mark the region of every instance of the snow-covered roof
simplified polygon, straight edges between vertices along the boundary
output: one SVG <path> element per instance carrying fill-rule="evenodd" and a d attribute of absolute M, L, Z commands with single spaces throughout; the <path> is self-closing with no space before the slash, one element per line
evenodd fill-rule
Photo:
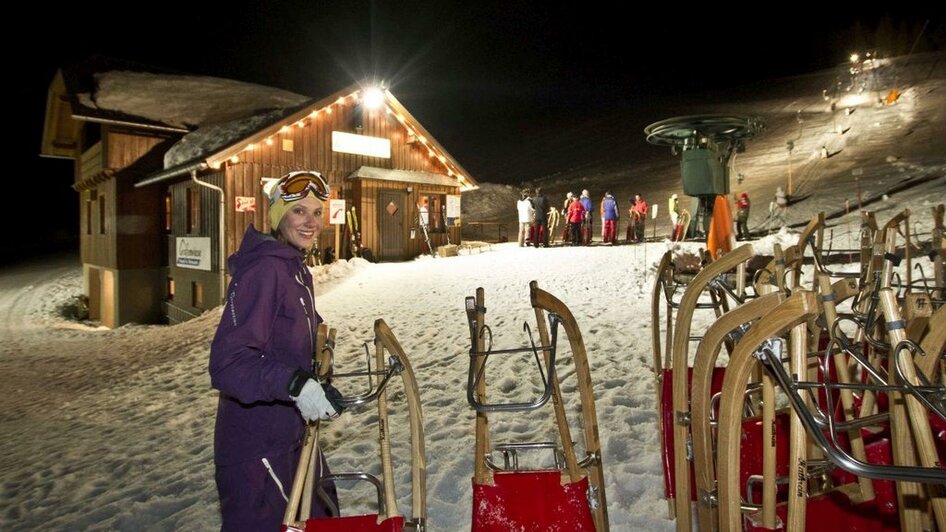
<path fill-rule="evenodd" d="M 204 76 L 176 75 L 126 71 L 108 71 L 94 74 L 95 84 L 93 91 L 75 95 L 81 107 L 115 112 L 131 117 L 138 117 L 175 127 L 190 129 L 242 119 L 264 112 L 298 106 L 309 99 L 304 96 L 279 89 L 233 80 Z"/>

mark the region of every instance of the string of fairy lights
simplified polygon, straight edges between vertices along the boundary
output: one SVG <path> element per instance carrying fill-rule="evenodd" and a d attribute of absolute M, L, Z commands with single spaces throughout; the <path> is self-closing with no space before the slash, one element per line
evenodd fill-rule
<path fill-rule="evenodd" d="M 371 89 L 357 90 L 336 100 L 321 108 L 313 110 L 306 116 L 290 124 L 285 124 L 272 134 L 266 137 L 259 143 L 251 142 L 238 149 L 238 153 L 223 161 L 216 161 L 211 164 L 212 168 L 217 169 L 224 163 L 237 164 L 241 161 L 239 153 L 254 151 L 262 145 L 272 146 L 277 135 L 288 135 L 296 128 L 303 128 L 323 116 L 332 115 L 334 107 L 344 106 L 351 101 L 356 102 L 360 101 L 368 108 L 380 108 L 383 104 L 386 115 L 391 116 L 403 127 L 410 142 L 419 142 L 427 151 L 429 158 L 439 162 L 443 167 L 447 175 L 458 180 L 462 191 L 470 190 L 475 188 L 444 153 L 416 128 L 411 126 L 403 114 L 392 109 L 387 100 L 389 94 L 387 89 Z"/>

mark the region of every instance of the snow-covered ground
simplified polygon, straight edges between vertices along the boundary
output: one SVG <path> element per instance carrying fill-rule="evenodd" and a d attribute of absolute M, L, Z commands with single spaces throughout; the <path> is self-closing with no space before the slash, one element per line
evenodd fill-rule
<path fill-rule="evenodd" d="M 193 530 L 219 527 L 212 461 L 212 438 L 216 399 L 206 371 L 210 340 L 220 316 L 220 307 L 176 327 L 129 325 L 111 331 L 61 318 L 58 307 L 81 291 L 81 267 L 76 256 L 68 256 L 6 269 L 0 276 L 0 530 Z M 360 369 L 374 319 L 385 318 L 412 360 L 420 386 L 425 419 L 429 524 L 432 530 L 465 530 L 470 524 L 474 416 L 465 399 L 469 340 L 463 302 L 479 286 L 486 288 L 487 322 L 492 326 L 496 349 L 526 345 L 522 321 L 535 322 L 528 301 L 528 281 L 535 280 L 570 306 L 583 333 L 592 367 L 612 530 L 671 530 L 663 492 L 651 365 L 649 297 L 655 264 L 670 243 L 658 242 L 635 246 L 532 249 L 504 243 L 477 254 L 376 265 L 357 259 L 316 269 L 318 310 L 338 331 L 337 371 Z M 335 471 L 362 469 L 377 474 L 376 415 L 371 406 L 348 412 L 322 430 L 324 448 Z M 521 400 L 535 395 L 537 379 L 526 357 L 491 360 L 487 376 L 491 397 Z M 877 207 L 880 224 L 907 205 L 913 210 L 920 233 L 929 230 L 931 206 L 946 201 L 944 177 L 892 196 Z M 493 415 L 493 442 L 553 440 L 550 407 L 541 413 Z M 392 422 L 401 508 L 409 506 L 406 423 Z M 573 424 L 577 392 L 566 346 L 560 353 L 560 372 Z M 858 230 L 855 214 L 834 224 L 835 247 L 847 247 L 847 235 Z M 342 499 L 346 512 L 369 511 L 362 487 Z M 795 234 L 784 231 L 756 243 L 760 252 L 770 252 L 773 243 L 794 244 Z M 394 391 L 392 420 L 405 420 L 402 393 Z M 363 392 L 362 383 L 348 380 L 337 383 L 346 395 Z M 708 325 L 710 316 L 696 316 L 694 332 Z M 549 461 L 541 452 L 536 461 Z"/>

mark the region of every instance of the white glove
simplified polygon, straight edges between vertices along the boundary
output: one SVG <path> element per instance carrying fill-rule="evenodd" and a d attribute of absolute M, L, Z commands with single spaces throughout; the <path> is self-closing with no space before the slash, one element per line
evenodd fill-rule
<path fill-rule="evenodd" d="M 329 419 L 335 417 L 338 413 L 326 396 L 324 389 L 318 382 L 310 378 L 305 383 L 298 396 L 292 398 L 295 402 L 298 409 L 304 418 L 311 421 L 322 419 Z"/>

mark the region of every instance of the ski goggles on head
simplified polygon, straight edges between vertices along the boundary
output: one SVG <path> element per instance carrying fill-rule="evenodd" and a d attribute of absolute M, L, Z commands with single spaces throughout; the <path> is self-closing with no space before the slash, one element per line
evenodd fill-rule
<path fill-rule="evenodd" d="M 286 202 L 291 202 L 299 200 L 306 196 L 310 191 L 319 199 L 323 201 L 328 200 L 330 196 L 330 191 L 328 183 L 320 173 L 307 171 L 288 174 L 281 182 L 277 184 L 279 197 Z"/>

